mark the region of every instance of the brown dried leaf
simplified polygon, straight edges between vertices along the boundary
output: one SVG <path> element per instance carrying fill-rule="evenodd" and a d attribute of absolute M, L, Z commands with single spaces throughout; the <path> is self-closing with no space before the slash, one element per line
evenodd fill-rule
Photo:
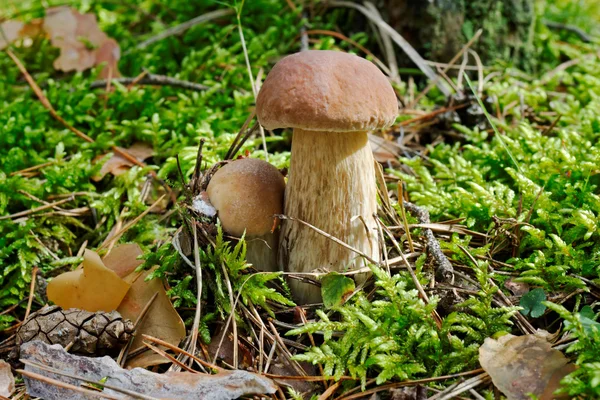
<path fill-rule="evenodd" d="M 112 77 L 119 76 L 117 64 L 120 57 L 120 51 L 116 42 L 99 29 L 95 14 L 80 14 L 76 9 L 64 7 L 48 8 L 44 22 L 44 29 L 48 34 L 51 40 L 51 44 L 61 50 L 59 57 L 54 62 L 55 69 L 65 71 L 82 71 L 104 62 L 108 63 L 101 73 L 104 78 L 108 75 L 107 69 L 112 69 Z"/>
<path fill-rule="evenodd" d="M 519 282 L 515 282 L 513 278 L 512 278 L 504 282 L 505 289 L 506 288 L 511 291 L 513 295 L 517 296 L 521 296 L 529 292 L 530 288 L 528 283 Z"/>
<path fill-rule="evenodd" d="M 0 24 L 0 50 L 4 49 L 11 43 L 21 37 L 19 32 L 23 29 L 24 25 L 21 21 L 13 21 L 9 20 L 4 22 Z"/>
<path fill-rule="evenodd" d="M 38 19 L 34 19 L 27 23 L 24 23 L 20 21 L 13 21 L 11 20 L 0 23 L 0 50 L 4 49 L 11 43 L 19 39 L 32 38 L 39 35 L 43 32 L 43 20 L 39 18 Z M 24 42 L 24 46 L 28 44 Z"/>
<path fill-rule="evenodd" d="M 240 370 L 226 371 L 213 375 L 183 372 L 158 374 L 139 368 L 128 370 L 120 368 L 113 359 L 106 357 L 94 358 L 71 355 L 58 345 L 51 346 L 39 341 L 25 343 L 21 348 L 21 359 L 41 364 L 60 371 L 94 381 L 105 380 L 105 385 L 117 387 L 155 398 L 221 400 L 236 399 L 242 396 L 256 394 L 270 394 L 276 392 L 276 385 L 269 379 L 250 372 Z M 92 398 L 88 395 L 46 383 L 24 376 L 27 393 L 32 397 L 38 397 L 48 400 L 80 400 Z M 62 382 L 79 386 L 81 382 L 75 379 L 49 372 L 27 363 L 25 370 L 43 375 Z M 103 393 L 107 395 L 123 398 L 122 394 L 105 387 Z"/>
<path fill-rule="evenodd" d="M 381 163 L 392 162 L 397 162 L 401 149 L 398 145 L 384 138 L 370 134 L 368 136 L 369 141 L 374 157 L 376 161 Z"/>
<path fill-rule="evenodd" d="M 92 179 L 99 182 L 106 174 L 110 173 L 116 176 L 120 175 L 128 171 L 134 164 L 130 161 L 122 157 L 120 154 L 113 154 L 103 165 L 98 175 Z M 136 143 L 127 149 L 120 149 L 126 151 L 131 155 L 141 162 L 153 155 L 153 150 L 147 143 Z M 102 158 L 105 156 L 101 156 L 98 158 Z"/>
<path fill-rule="evenodd" d="M 0 360 L 0 396 L 7 397 L 11 396 L 15 389 L 15 380 L 11 370 L 11 366 L 5 360 Z"/>
<path fill-rule="evenodd" d="M 186 334 L 184 322 L 174 308 L 168 296 L 160 279 L 145 280 L 152 270 L 141 273 L 133 272 L 124 279 L 132 282 L 131 288 L 117 309 L 124 317 L 135 321 L 139 316 L 142 310 L 155 294 L 158 294 L 137 330 L 135 338 L 130 350 L 132 352 L 145 347 L 143 343 L 143 334 L 155 337 L 177 346 Z M 130 361 L 136 366 L 143 367 L 169 362 L 165 358 L 152 352 L 146 352 Z"/>
<path fill-rule="evenodd" d="M 84 253 L 83 269 L 66 272 L 56 277 L 48 284 L 47 291 L 48 299 L 65 309 L 76 308 L 92 312 L 99 311 L 112 311 L 117 308 L 128 291 L 130 286 L 113 271 L 105 267 L 97 253 L 86 249 Z"/>
<path fill-rule="evenodd" d="M 144 253 L 138 244 L 133 243 L 131 244 L 125 244 L 117 246 L 107 255 L 102 259 L 105 266 L 115 272 L 120 278 L 124 278 L 134 272 L 136 268 L 142 264 L 144 261 L 137 258 Z"/>
<path fill-rule="evenodd" d="M 521 336 L 515 336 L 508 334 L 496 340 L 487 338 L 479 350 L 479 360 L 482 367 L 490 376 L 496 387 L 506 395 L 509 400 L 523 400 L 530 399 L 527 393 L 532 393 L 540 397 L 548 388 L 550 384 L 556 385 L 550 381 L 556 378 L 557 371 L 567 371 L 568 361 L 560 351 L 552 349 L 550 344 L 545 338 L 533 334 Z"/>

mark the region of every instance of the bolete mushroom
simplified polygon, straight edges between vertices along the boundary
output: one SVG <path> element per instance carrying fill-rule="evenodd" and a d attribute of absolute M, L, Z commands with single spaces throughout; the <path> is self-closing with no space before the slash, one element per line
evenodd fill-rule
<path fill-rule="evenodd" d="M 275 214 L 282 214 L 285 185 L 283 176 L 273 165 L 258 159 L 245 158 L 233 161 L 220 168 L 213 176 L 207 187 L 208 198 L 217 211 L 224 231 L 240 238 L 245 232 L 247 244 L 246 260 L 262 271 L 278 271 L 277 260 L 278 232 L 273 229 L 275 225 Z"/>
<path fill-rule="evenodd" d="M 257 115 L 260 123 L 267 129 L 293 128 L 291 163 L 283 210 L 287 216 L 298 218 L 328 233 L 377 260 L 379 255 L 376 225 L 373 214 L 377 212 L 376 185 L 373 155 L 369 145 L 367 131 L 390 126 L 398 114 L 398 104 L 395 94 L 388 80 L 374 64 L 360 57 L 342 52 L 312 50 L 287 56 L 276 64 L 264 82 L 257 99 Z M 340 271 L 346 268 L 361 268 L 367 264 L 355 253 L 297 222 L 283 220 L 280 235 L 279 262 L 285 270 L 293 272 L 308 272 L 316 270 Z M 320 289 L 293 280 L 290 285 L 297 302 L 302 303 L 320 301 Z"/>

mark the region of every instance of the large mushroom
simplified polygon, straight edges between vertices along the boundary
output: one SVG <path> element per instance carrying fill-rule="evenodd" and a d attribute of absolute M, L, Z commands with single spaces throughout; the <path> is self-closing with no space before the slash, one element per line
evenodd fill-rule
<path fill-rule="evenodd" d="M 277 63 L 267 77 L 257 98 L 257 115 L 260 123 L 267 129 L 293 128 L 291 163 L 283 210 L 287 216 L 298 218 L 328 233 L 377 260 L 379 255 L 376 225 L 373 214 L 377 212 L 376 186 L 374 161 L 368 139 L 367 131 L 390 126 L 398 115 L 398 103 L 394 92 L 388 80 L 373 63 L 354 55 L 333 51 L 306 51 L 288 56 Z M 281 267 L 290 272 L 337 271 L 360 268 L 366 265 L 364 260 L 355 253 L 297 222 L 283 220 L 280 236 L 279 261 Z M 297 302 L 303 304 L 320 301 L 320 289 L 297 281 L 290 281 L 291 288 Z"/>
<path fill-rule="evenodd" d="M 281 214 L 283 206 L 283 200 L 285 185 L 283 176 L 273 165 L 258 159 L 245 158 L 233 161 L 220 168 L 214 175 L 208 185 L 207 192 L 210 201 L 217 211 L 224 231 L 232 235 L 239 237 L 245 233 L 247 248 L 246 258 L 248 262 L 252 264 L 261 271 L 278 271 L 277 257 L 278 233 L 274 228 L 275 214 Z"/>

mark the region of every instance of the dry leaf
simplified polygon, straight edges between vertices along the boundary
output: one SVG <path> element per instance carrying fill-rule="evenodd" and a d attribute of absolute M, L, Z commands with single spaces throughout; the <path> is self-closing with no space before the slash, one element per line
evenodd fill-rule
<path fill-rule="evenodd" d="M 508 334 L 496 340 L 487 337 L 479 350 L 479 361 L 484 370 L 489 374 L 497 388 L 505 394 L 509 400 L 525 400 L 530 399 L 527 393 L 532 393 L 540 397 L 548 389 L 549 385 L 555 385 L 557 377 L 561 374 L 565 375 L 569 369 L 567 359 L 560 351 L 552 349 L 550 344 L 545 338 L 535 335 L 515 336 Z"/>
<path fill-rule="evenodd" d="M 130 161 L 117 154 L 113 154 L 103 165 L 98 176 L 93 177 L 93 180 L 100 181 L 106 174 L 110 173 L 116 176 L 120 175 L 128 171 L 134 164 Z M 142 143 L 136 143 L 127 149 L 120 149 L 126 151 L 131 155 L 141 162 L 153 155 L 153 149 L 148 144 Z M 102 158 L 106 156 L 101 156 L 97 158 Z"/>
<path fill-rule="evenodd" d="M 113 359 L 106 357 L 94 358 L 71 355 L 58 345 L 49 345 L 39 341 L 25 343 L 21 348 L 21 359 L 44 365 L 57 370 L 94 381 L 104 380 L 105 385 L 117 387 L 155 398 L 185 399 L 222 400 L 236 399 L 242 396 L 256 394 L 270 394 L 276 392 L 276 387 L 271 380 L 257 374 L 241 370 L 227 371 L 212 375 L 183 372 L 158 374 L 139 368 L 128 370 L 120 368 Z M 92 398 L 88 395 L 52 385 L 24 376 L 27 393 L 32 397 L 39 397 L 48 400 L 82 400 Z M 25 370 L 80 387 L 81 381 L 45 371 L 28 363 Z M 119 399 L 132 398 L 105 387 L 102 393 Z"/>
<path fill-rule="evenodd" d="M 370 134 L 369 133 L 368 137 L 372 152 L 374 157 L 376 161 L 380 163 L 393 162 L 397 162 L 401 150 L 400 146 L 384 138 Z"/>
<path fill-rule="evenodd" d="M 21 21 L 13 21 L 9 20 L 4 22 L 0 24 L 0 50 L 5 48 L 11 43 L 21 37 L 20 32 L 23 29 L 24 25 Z"/>
<path fill-rule="evenodd" d="M 177 346 L 186 334 L 184 322 L 174 308 L 168 296 L 160 279 L 153 279 L 149 281 L 144 280 L 153 270 L 140 273 L 133 272 L 124 279 L 131 283 L 131 288 L 119 306 L 117 310 L 123 317 L 135 321 L 143 309 L 155 294 L 158 294 L 137 330 L 135 339 L 131 346 L 130 352 L 134 352 L 140 348 L 144 348 L 143 339 L 144 334 L 158 338 Z M 143 367 L 169 362 L 163 357 L 150 351 L 142 354 L 131 361 L 131 365 Z"/>
<path fill-rule="evenodd" d="M 13 375 L 11 369 L 10 365 L 4 360 L 0 360 L 0 396 L 8 397 L 12 394 L 15 389 L 15 380 Z"/>
<path fill-rule="evenodd" d="M 134 272 L 136 268 L 142 264 L 144 261 L 137 258 L 143 254 L 143 252 L 138 244 L 123 244 L 112 249 L 110 253 L 103 258 L 103 262 L 105 266 L 115 272 L 120 278 L 124 278 Z"/>
<path fill-rule="evenodd" d="M 105 267 L 97 253 L 86 249 L 84 253 L 83 269 L 66 272 L 56 277 L 48 284 L 47 291 L 48 299 L 65 309 L 76 308 L 92 312 L 99 311 L 112 311 L 117 308 L 126 294 L 130 286 L 113 271 Z"/>
<path fill-rule="evenodd" d="M 120 51 L 116 42 L 99 29 L 95 14 L 80 14 L 77 10 L 65 7 L 48 8 L 44 22 L 44 29 L 48 34 L 51 40 L 51 44 L 61 50 L 59 57 L 54 62 L 54 69 L 65 71 L 82 71 L 104 62 L 108 63 L 101 73 L 101 77 L 106 78 L 109 74 L 109 68 L 113 77 L 119 76 L 117 63 L 120 57 Z"/>
<path fill-rule="evenodd" d="M 506 288 L 511 291 L 514 296 L 521 296 L 529 292 L 530 288 L 528 283 L 519 282 L 515 282 L 513 278 L 512 278 L 504 282 L 505 289 Z"/>
<path fill-rule="evenodd" d="M 136 321 L 144 307 L 157 292 L 158 294 L 137 330 L 136 338 L 129 351 L 134 352 L 140 348 L 144 348 L 142 335 L 144 334 L 156 337 L 177 346 L 181 340 L 185 337 L 186 331 L 183 321 L 172 305 L 160 279 L 144 281 L 151 271 L 147 271 L 139 273 L 134 270 L 144 261 L 136 259 L 144 253 L 137 244 L 126 244 L 115 247 L 103 260 L 107 268 L 109 268 L 131 285 L 129 290 L 117 310 L 126 318 Z M 161 364 L 167 362 L 165 358 L 149 350 L 129 360 L 127 367 L 144 367 Z"/>

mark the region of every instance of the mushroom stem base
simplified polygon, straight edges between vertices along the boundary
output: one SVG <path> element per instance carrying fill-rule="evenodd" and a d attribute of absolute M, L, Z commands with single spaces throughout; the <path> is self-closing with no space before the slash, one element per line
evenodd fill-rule
<path fill-rule="evenodd" d="M 247 238 L 246 241 L 246 260 L 253 265 L 257 270 L 267 272 L 274 272 L 279 270 L 277 262 L 277 255 L 278 237 L 277 233 L 268 233 L 259 237 Z"/>
<path fill-rule="evenodd" d="M 376 223 L 373 216 L 377 211 L 376 188 L 374 161 L 366 132 L 325 132 L 294 129 L 289 180 L 286 189 L 284 211 L 286 215 L 300 219 L 324 231 L 374 259 L 379 259 Z M 367 263 L 359 255 L 308 227 L 293 221 L 283 221 L 280 236 L 279 264 L 285 271 L 298 272 L 345 271 L 364 267 Z M 320 287 L 292 280 L 290 284 L 295 300 L 300 304 L 321 301 Z M 367 275 L 360 274 L 358 280 L 364 280 Z"/>

